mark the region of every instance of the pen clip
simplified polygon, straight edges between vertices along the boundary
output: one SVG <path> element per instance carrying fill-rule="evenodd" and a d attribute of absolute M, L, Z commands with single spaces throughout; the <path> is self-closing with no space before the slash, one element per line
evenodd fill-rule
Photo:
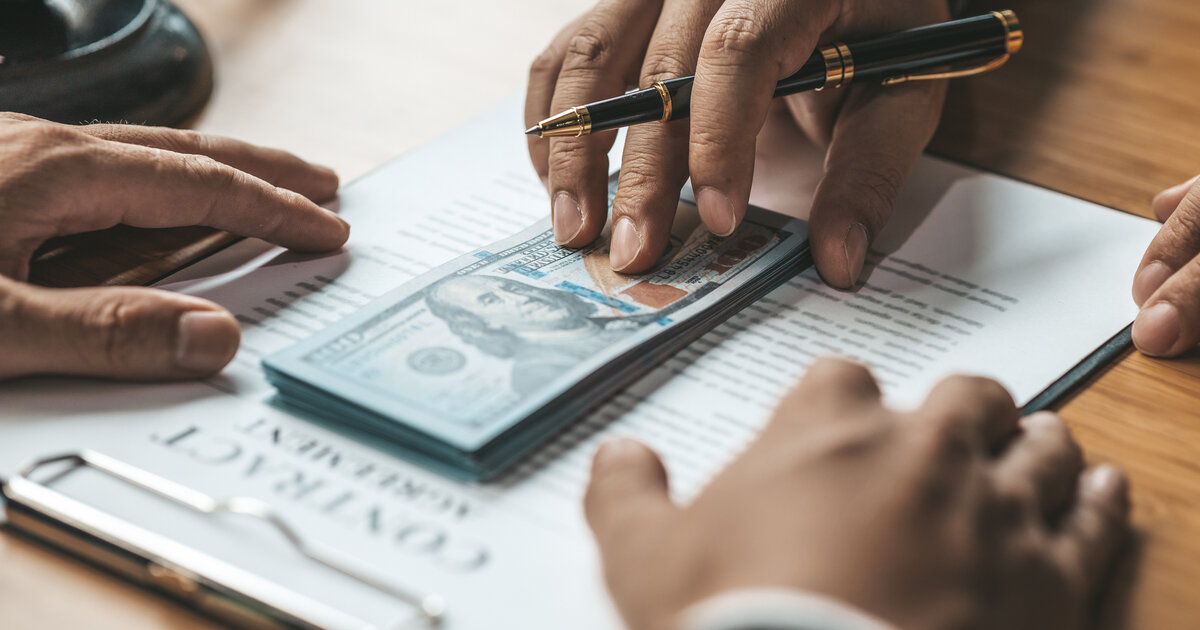
<path fill-rule="evenodd" d="M 1005 65 L 1012 56 L 1007 53 L 976 66 L 957 69 L 949 68 L 942 68 L 929 72 L 900 75 L 886 78 L 882 81 L 882 86 L 891 86 L 910 82 L 949 79 L 968 77 L 988 73 Z"/>
<path fill-rule="evenodd" d="M 910 82 L 960 78 L 974 76 L 993 71 L 1005 65 L 1013 55 L 1022 49 L 1024 42 L 1024 36 L 1023 29 L 1019 20 L 1014 12 L 1010 10 L 992 11 L 991 15 L 1002 23 L 1005 33 L 1005 53 L 978 65 L 961 68 L 941 68 L 928 72 L 900 75 L 886 78 L 882 81 L 882 85 L 889 86 Z"/>

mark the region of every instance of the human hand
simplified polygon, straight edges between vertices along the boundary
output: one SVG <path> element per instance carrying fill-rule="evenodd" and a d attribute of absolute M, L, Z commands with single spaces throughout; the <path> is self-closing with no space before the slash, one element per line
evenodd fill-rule
<path fill-rule="evenodd" d="M 214 374 L 232 358 L 241 336 L 236 322 L 226 310 L 206 300 L 143 288 L 49 290 L 24 284 L 34 250 L 49 238 L 125 224 L 138 227 L 209 226 L 263 239 L 291 248 L 315 251 L 335 249 L 347 240 L 349 226 L 334 214 L 312 202 L 334 197 L 339 182 L 333 171 L 307 163 L 287 153 L 188 131 L 124 125 L 66 126 L 18 114 L 1 113 L 0 118 L 0 332 L 0 379 L 36 373 L 79 374 L 141 379 L 176 379 Z"/>
<path fill-rule="evenodd" d="M 594 9 L 565 28 L 531 67 L 525 116 L 528 126 L 569 107 L 621 94 L 630 83 L 645 88 L 660 80 L 695 74 L 690 119 L 629 128 L 613 215 L 611 265 L 618 271 L 633 273 L 649 270 L 665 250 L 680 189 L 690 174 L 700 213 L 709 230 L 719 235 L 731 234 L 743 217 L 750 197 L 756 138 L 768 115 L 774 83 L 798 70 L 819 44 L 942 21 L 949 17 L 946 1 L 822 0 L 801 3 L 778 0 L 601 0 Z M 795 120 L 813 141 L 827 146 L 825 174 L 814 198 L 809 226 L 816 268 L 830 285 L 849 288 L 857 281 L 870 242 L 886 223 L 902 184 L 936 128 L 945 94 L 945 82 L 919 82 L 895 87 L 860 85 L 786 97 Z M 550 191 L 555 235 L 560 244 L 577 248 L 592 241 L 602 232 L 607 214 L 607 157 L 616 133 L 610 132 L 575 138 L 530 139 L 531 160 Z"/>
<path fill-rule="evenodd" d="M 1082 456 L 1061 419 L 1044 412 L 1022 419 L 1008 394 L 992 380 L 952 377 L 939 384 L 919 409 L 905 414 L 882 407 L 878 386 L 864 367 L 828 358 L 813 365 L 798 386 L 787 395 L 759 439 L 690 505 L 681 508 L 669 499 L 666 472 L 655 453 L 635 442 L 619 439 L 603 445 L 596 454 L 584 508 L 600 549 L 610 592 L 632 630 L 675 628 L 687 607 L 722 592 L 749 587 L 786 587 L 833 597 L 905 630 L 993 629 L 1066 630 L 1083 627 L 1087 608 L 1127 526 L 1127 484 L 1119 470 L 1105 466 L 1084 472 Z"/>
<path fill-rule="evenodd" d="M 1164 224 L 1148 248 L 1139 266 L 1132 288 L 1134 300 L 1142 309 L 1134 323 L 1132 334 L 1135 345 L 1145 354 L 1167 357 L 1180 355 L 1194 348 L 1200 340 L 1200 176 L 1158 194 L 1153 203 L 1155 214 Z"/>

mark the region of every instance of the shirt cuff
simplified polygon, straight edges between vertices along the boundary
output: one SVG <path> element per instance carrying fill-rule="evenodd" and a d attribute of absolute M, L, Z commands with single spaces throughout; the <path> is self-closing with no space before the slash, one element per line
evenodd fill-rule
<path fill-rule="evenodd" d="M 679 630 L 899 630 L 888 623 L 833 598 L 804 591 L 781 588 L 751 588 L 730 591 L 713 596 L 690 607 L 682 614 Z"/>

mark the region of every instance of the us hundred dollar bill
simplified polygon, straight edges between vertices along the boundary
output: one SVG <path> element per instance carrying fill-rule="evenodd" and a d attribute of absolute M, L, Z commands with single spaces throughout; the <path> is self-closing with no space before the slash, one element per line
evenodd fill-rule
<path fill-rule="evenodd" d="M 701 223 L 694 206 L 681 203 L 662 262 L 648 274 L 633 276 L 613 272 L 609 264 L 607 231 L 594 245 L 575 250 L 558 247 L 548 226 L 539 226 L 437 269 L 384 296 L 363 311 L 268 361 L 268 367 L 328 389 L 331 394 L 435 434 L 453 434 L 459 443 L 500 431 L 592 375 L 615 357 L 668 331 L 682 318 L 719 297 L 721 287 L 789 239 L 804 238 L 795 231 L 795 222 L 773 215 L 762 221 L 751 215 L 732 237 L 715 237 Z"/>

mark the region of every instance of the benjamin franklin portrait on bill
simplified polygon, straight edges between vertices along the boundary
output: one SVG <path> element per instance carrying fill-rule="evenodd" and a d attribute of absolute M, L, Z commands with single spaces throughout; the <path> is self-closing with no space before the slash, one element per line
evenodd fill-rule
<path fill-rule="evenodd" d="M 491 275 L 450 276 L 426 289 L 425 300 L 431 312 L 446 323 L 452 332 L 465 342 L 494 357 L 514 360 L 513 384 L 518 393 L 527 393 L 595 354 L 618 343 L 620 339 L 647 325 L 663 320 L 670 312 L 692 302 L 696 295 L 666 309 L 617 317 L 596 316 L 600 305 L 569 291 L 538 286 L 511 277 Z"/>

